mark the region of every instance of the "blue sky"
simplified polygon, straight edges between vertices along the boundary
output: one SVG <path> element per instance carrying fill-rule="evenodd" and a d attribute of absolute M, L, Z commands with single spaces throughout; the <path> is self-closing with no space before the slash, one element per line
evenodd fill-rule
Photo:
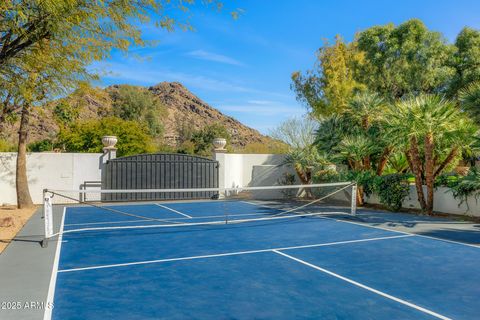
<path fill-rule="evenodd" d="M 460 30 L 466 25 L 480 30 L 480 1 L 410 0 L 382 1 L 352 0 L 348 1 L 298 0 L 224 0 L 227 9 L 221 13 L 198 5 L 192 9 L 190 21 L 196 30 L 192 32 L 178 31 L 171 33 L 148 26 L 142 27 L 146 38 L 160 41 L 154 46 L 143 48 L 133 48 L 128 55 L 113 52 L 110 59 L 94 66 L 105 73 L 100 81 L 102 86 L 124 83 L 148 86 L 164 81 L 178 81 L 209 104 L 223 112 L 260 131 L 266 133 L 287 118 L 304 114 L 307 110 L 295 100 L 295 95 L 290 89 L 290 74 L 297 70 L 305 71 L 313 66 L 316 51 L 322 44 L 324 39 L 332 39 L 337 33 L 350 41 L 355 33 L 374 25 L 390 23 L 398 24 L 412 18 L 419 18 L 432 30 L 441 31 L 449 41 L 453 41 Z M 227 12 L 238 7 L 245 11 L 238 20 L 233 20 Z"/>

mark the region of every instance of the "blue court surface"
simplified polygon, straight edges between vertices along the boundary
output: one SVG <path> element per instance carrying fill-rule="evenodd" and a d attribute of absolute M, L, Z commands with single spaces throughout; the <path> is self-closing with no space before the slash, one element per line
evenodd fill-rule
<path fill-rule="evenodd" d="M 372 227 L 350 220 L 313 216 L 240 223 L 205 225 L 194 223 L 205 221 L 217 221 L 226 211 L 232 220 L 250 217 L 275 216 L 280 210 L 246 202 L 211 201 L 114 206 L 110 207 L 133 215 L 123 215 L 91 207 L 66 207 L 62 228 L 66 231 L 58 242 L 57 271 L 53 276 L 49 294 L 54 300 L 53 319 L 436 319 L 480 319 L 480 247 Z M 143 228 L 101 230 L 100 228 L 138 226 Z M 138 216 L 156 219 L 146 221 Z M 179 226 L 177 222 L 194 224 Z M 169 227 L 153 227 L 161 224 Z"/>

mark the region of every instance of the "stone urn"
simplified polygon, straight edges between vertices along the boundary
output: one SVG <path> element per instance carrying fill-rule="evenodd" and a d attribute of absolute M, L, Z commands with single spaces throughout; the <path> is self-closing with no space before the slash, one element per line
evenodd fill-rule
<path fill-rule="evenodd" d="M 225 138 L 215 138 L 213 141 L 213 145 L 215 150 L 225 150 L 225 147 L 227 142 Z"/>
<path fill-rule="evenodd" d="M 116 136 L 104 136 L 102 137 L 102 141 L 104 148 L 104 150 L 114 149 L 116 144 L 118 140 Z"/>

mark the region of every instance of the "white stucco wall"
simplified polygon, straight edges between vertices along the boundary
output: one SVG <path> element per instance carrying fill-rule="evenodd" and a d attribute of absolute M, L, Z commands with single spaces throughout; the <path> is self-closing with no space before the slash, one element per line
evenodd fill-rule
<path fill-rule="evenodd" d="M 219 163 L 219 180 L 220 187 L 236 187 L 257 186 L 278 185 L 278 180 L 282 177 L 285 172 L 294 172 L 288 165 L 284 165 L 285 155 L 271 154 L 239 154 L 217 153 L 213 156 Z"/>
<path fill-rule="evenodd" d="M 27 156 L 27 174 L 29 182 L 30 193 L 34 202 L 38 204 L 42 203 L 42 192 L 44 188 L 57 189 L 78 189 L 80 185 L 85 181 L 101 181 L 101 160 L 102 154 L 82 153 L 55 153 L 43 152 L 41 153 L 29 153 Z M 0 204 L 16 204 L 15 177 L 16 157 L 16 153 L 0 153 Z"/>
<path fill-rule="evenodd" d="M 35 203 L 42 204 L 42 192 L 43 188 L 58 189 L 78 189 L 84 181 L 101 181 L 101 168 L 103 161 L 103 155 L 98 153 L 94 154 L 82 153 L 46 153 L 28 153 L 27 158 L 27 171 L 31 196 Z M 231 187 L 260 186 L 279 185 L 278 181 L 283 177 L 284 173 L 295 173 L 290 166 L 284 164 L 285 156 L 269 154 L 238 154 L 216 153 L 214 157 L 220 164 L 219 173 L 220 187 Z M 455 199 L 449 189 L 441 187 L 435 191 L 434 211 L 464 215 L 480 216 L 480 198 L 478 203 L 474 197 L 470 197 L 467 202 L 459 206 L 459 200 Z M 0 153 L 0 204 L 16 204 L 15 177 L 16 153 Z M 415 188 L 412 184 L 409 196 L 404 202 L 403 207 L 408 208 L 419 208 Z M 366 200 L 370 203 L 379 203 L 378 198 L 374 195 Z"/>
<path fill-rule="evenodd" d="M 459 205 L 460 200 L 454 198 L 452 193 L 448 187 L 439 187 L 435 190 L 434 197 L 434 211 L 439 212 L 453 214 L 476 216 L 480 217 L 480 200 L 477 202 L 474 196 L 469 196 L 468 201 Z M 402 207 L 407 208 L 413 208 L 420 209 L 415 186 L 411 184 L 410 188 L 409 195 L 404 201 Z M 365 200 L 369 203 L 378 204 L 381 203 L 376 195 L 373 195 Z M 424 185 L 424 191 L 426 195 L 426 188 Z"/>

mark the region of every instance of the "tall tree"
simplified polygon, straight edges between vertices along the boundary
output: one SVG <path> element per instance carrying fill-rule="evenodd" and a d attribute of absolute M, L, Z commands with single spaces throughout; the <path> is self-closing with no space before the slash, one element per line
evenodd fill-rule
<path fill-rule="evenodd" d="M 177 26 L 192 29 L 187 19 L 182 19 L 176 12 L 186 12 L 195 4 L 196 0 L 139 0 L 125 1 L 109 0 L 105 1 L 63 0 L 19 0 L 17 1 L 3 1 L 0 5 L 0 65 L 6 65 L 11 59 L 28 53 L 28 49 L 34 47 L 44 40 L 63 42 L 75 41 L 85 50 L 77 52 L 78 56 L 87 56 L 91 59 L 97 59 L 108 54 L 108 49 L 117 48 L 126 49 L 132 44 L 140 45 L 145 43 L 140 30 L 141 24 L 151 22 L 157 27 L 172 30 Z M 202 0 L 203 4 L 219 9 L 223 7 L 222 1 L 216 0 Z M 237 9 L 230 13 L 236 18 L 241 10 Z"/>
<path fill-rule="evenodd" d="M 71 49 L 67 46 L 57 47 L 55 43 L 44 40 L 36 50 L 31 50 L 30 54 L 19 59 L 14 59 L 17 64 L 14 71 L 4 75 L 2 82 L 8 84 L 0 90 L 0 95 L 4 97 L 4 105 L 13 106 L 9 109 L 20 112 L 20 124 L 18 134 L 18 147 L 16 173 L 16 180 L 17 202 L 19 208 L 29 207 L 33 204 L 29 193 L 26 166 L 26 152 L 28 140 L 29 118 L 32 107 L 43 102 L 47 99 L 63 93 L 81 82 L 88 80 L 89 76 L 84 67 L 83 63 L 69 54 Z M 60 62 L 65 56 L 70 56 L 70 59 Z"/>
<path fill-rule="evenodd" d="M 364 63 L 360 65 L 360 69 L 358 73 L 358 81 L 366 85 L 370 91 L 376 92 L 389 99 L 398 99 L 408 94 L 435 93 L 444 91 L 455 70 L 447 64 L 455 49 L 447 43 L 440 33 L 430 31 L 420 20 L 412 19 L 396 27 L 392 24 L 381 26 L 375 26 L 361 32 L 357 35 L 358 47 L 365 55 Z"/>
<path fill-rule="evenodd" d="M 384 137 L 383 122 L 383 113 L 385 112 L 387 105 L 386 101 L 378 95 L 366 92 L 363 92 L 356 95 L 351 99 L 343 113 L 321 120 L 316 135 L 316 143 L 319 149 L 330 154 L 338 160 L 345 161 L 352 170 L 376 170 L 377 174 L 381 175 L 389 155 L 392 150 L 391 145 L 385 141 Z"/>
<path fill-rule="evenodd" d="M 386 165 L 389 155 L 393 149 L 392 145 L 384 138 L 383 118 L 383 114 L 386 108 L 387 104 L 379 95 L 366 92 L 362 92 L 354 96 L 350 101 L 345 111 L 341 114 L 321 121 L 317 136 L 316 142 L 319 149 L 331 154 L 331 158 L 339 162 L 347 164 L 350 169 L 361 175 L 363 172 L 375 171 L 377 175 L 381 175 Z M 361 186 L 357 190 L 358 194 L 357 199 L 359 205 L 363 204 L 363 191 Z"/>
<path fill-rule="evenodd" d="M 196 1 L 145 0 L 125 1 L 110 0 L 105 1 L 62 0 L 21 0 L 0 2 L 0 97 L 1 101 L 0 124 L 11 114 L 17 112 L 21 113 L 17 167 L 17 194 L 22 195 L 17 199 L 19 207 L 32 205 L 26 178 L 26 146 L 28 134 L 28 114 L 32 105 L 55 95 L 56 90 L 68 88 L 80 78 L 88 75 L 85 66 L 95 60 L 100 60 L 108 56 L 113 48 L 127 51 L 131 45 L 142 45 L 146 44 L 140 29 L 140 24 L 151 22 L 158 27 L 172 30 L 175 25 L 189 26 L 174 19 L 167 13 L 174 9 L 185 11 Z M 215 0 L 206 0 L 205 4 L 220 8 L 222 3 Z"/>
<path fill-rule="evenodd" d="M 94 60 L 100 60 L 109 56 L 112 49 L 128 50 L 133 45 L 144 45 L 153 43 L 142 38 L 141 24 L 149 24 L 171 31 L 178 27 L 185 29 L 192 29 L 187 17 L 189 8 L 195 4 L 196 0 L 139 0 L 127 1 L 109 0 L 105 1 L 77 0 L 19 0 L 17 1 L 1 1 L 0 6 L 0 88 L 5 89 L 0 95 L 0 125 L 11 113 L 20 111 L 15 106 L 9 103 L 12 98 L 8 93 L 8 79 L 19 73 L 18 63 L 23 59 L 28 59 L 31 54 L 47 41 L 52 47 L 61 48 L 68 47 L 72 49 L 69 54 L 78 61 L 90 62 Z M 223 2 L 219 0 L 203 0 L 201 3 L 219 10 L 223 8 Z M 236 19 L 241 9 L 236 9 L 230 13 Z M 61 59 L 54 63 L 62 63 Z"/>
<path fill-rule="evenodd" d="M 362 54 L 357 51 L 355 43 L 349 44 L 345 43 L 341 37 L 337 36 L 335 39 L 335 43 L 331 45 L 327 42 L 317 51 L 317 61 L 313 70 L 309 70 L 304 74 L 298 71 L 292 74 L 292 88 L 295 92 L 298 100 L 306 105 L 315 116 L 320 117 L 342 112 L 347 105 L 350 98 L 363 87 L 355 80 L 355 68 L 362 60 Z"/>
<path fill-rule="evenodd" d="M 451 97 L 456 97 L 459 92 L 465 89 L 474 83 L 480 81 L 480 31 L 465 27 L 458 35 L 455 42 L 456 51 L 452 56 L 451 66 L 455 69 L 455 73 L 451 81 L 448 91 L 448 95 Z"/>
<path fill-rule="evenodd" d="M 456 107 L 455 103 L 436 95 L 421 95 L 403 100 L 390 107 L 385 116 L 386 126 L 388 135 L 397 146 L 405 153 L 409 166 L 415 177 L 415 182 L 418 200 L 423 211 L 429 214 L 433 213 L 434 189 L 434 181 L 437 176 L 450 165 L 455 163 L 460 157 L 463 150 L 468 149 L 475 143 L 478 127 Z M 427 191 L 426 197 L 423 189 L 425 183 Z"/>

